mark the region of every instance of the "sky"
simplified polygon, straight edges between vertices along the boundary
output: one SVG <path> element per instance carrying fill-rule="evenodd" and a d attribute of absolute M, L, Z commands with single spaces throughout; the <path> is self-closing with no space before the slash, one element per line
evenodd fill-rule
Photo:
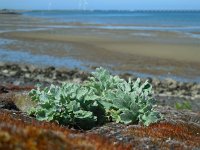
<path fill-rule="evenodd" d="M 39 9 L 51 9 L 86 9 L 93 10 L 97 9 L 106 10 L 112 9 L 113 10 L 137 10 L 146 9 L 144 10 L 153 9 L 157 9 L 161 10 L 170 9 L 195 10 L 200 10 L 200 0 L 0 0 L 0 9 L 5 9 L 3 8 L 10 9 L 26 9 L 30 10 Z"/>

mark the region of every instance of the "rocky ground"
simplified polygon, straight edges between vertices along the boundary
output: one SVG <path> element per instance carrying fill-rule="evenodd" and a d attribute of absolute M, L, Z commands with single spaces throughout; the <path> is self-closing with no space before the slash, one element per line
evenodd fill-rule
<path fill-rule="evenodd" d="M 59 84 L 63 82 L 69 81 L 76 82 L 82 82 L 87 79 L 90 74 L 86 72 L 81 71 L 77 69 L 71 70 L 51 67 L 43 68 L 35 67 L 37 66 L 26 65 L 10 64 L 0 63 L 0 80 L 1 86 L 10 84 L 18 86 L 33 86 L 37 84 L 41 84 L 45 86 L 51 84 L 51 83 L 55 84 Z M 190 102 L 192 111 L 200 111 L 200 84 L 193 82 L 194 83 L 188 82 L 189 83 L 183 82 L 179 82 L 172 79 L 159 80 L 155 78 L 148 78 L 149 82 L 153 85 L 154 92 L 159 104 L 163 106 L 169 106 L 174 107 L 176 103 L 181 103 L 184 101 Z M 135 77 L 130 74 L 120 74 L 121 77 L 126 79 L 131 78 L 135 81 L 137 77 Z M 146 78 L 141 80 L 147 80 Z"/>
<path fill-rule="evenodd" d="M 168 79 L 162 81 L 155 79 L 147 79 L 152 83 L 158 103 L 156 109 L 162 113 L 165 119 L 159 123 L 153 124 L 148 127 L 143 127 L 141 124 L 129 125 L 128 126 L 116 123 L 109 123 L 100 127 L 96 127 L 87 131 L 78 131 L 64 126 L 60 126 L 54 123 L 40 122 L 29 116 L 25 113 L 25 109 L 29 109 L 30 103 L 27 92 L 34 88 L 37 83 L 43 84 L 45 86 L 52 83 L 57 84 L 67 81 L 82 82 L 88 78 L 89 74 L 78 70 L 59 69 L 52 67 L 44 68 L 40 68 L 33 66 L 1 63 L 0 66 L 0 149 L 81 149 L 100 149 L 120 149 L 118 150 L 132 149 L 200 149 L 200 84 L 194 83 L 183 83 Z M 177 110 L 173 107 L 175 103 L 186 100 L 190 102 L 193 110 Z M 130 77 L 134 79 L 136 78 L 128 74 L 119 75 L 126 79 Z"/>

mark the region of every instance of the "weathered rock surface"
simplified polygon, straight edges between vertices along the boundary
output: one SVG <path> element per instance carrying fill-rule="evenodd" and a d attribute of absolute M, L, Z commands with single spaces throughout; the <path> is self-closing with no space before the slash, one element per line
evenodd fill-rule
<path fill-rule="evenodd" d="M 152 149 L 190 149 L 200 149 L 200 113 L 197 113 L 189 111 L 178 111 L 168 107 L 157 106 L 156 110 L 162 113 L 165 119 L 158 123 L 150 125 L 149 127 L 145 127 L 139 124 L 127 125 L 116 123 L 108 123 L 102 126 L 93 128 L 93 129 L 86 131 L 78 131 L 64 126 L 60 126 L 55 123 L 41 122 L 36 120 L 20 110 L 20 109 L 16 104 L 20 99 L 16 98 L 20 92 L 24 93 L 24 89 L 7 93 L 0 94 L 0 104 L 11 107 L 4 107 L 0 108 L 0 149 L 14 149 L 19 148 L 23 150 L 28 149 L 84 149 L 88 150 L 92 149 L 107 150 Z"/>
<path fill-rule="evenodd" d="M 53 67 L 40 69 L 33 67 L 16 65 L 0 66 L 0 79 L 1 83 L 0 90 L 0 149 L 23 149 L 21 150 L 30 149 L 88 149 L 86 150 L 95 149 L 118 150 L 139 149 L 182 149 L 200 149 L 200 115 L 198 107 L 196 108 L 196 112 L 185 110 L 179 111 L 167 106 L 163 107 L 158 105 L 156 109 L 162 113 L 165 119 L 159 123 L 153 124 L 148 127 L 145 127 L 139 124 L 131 125 L 126 125 L 115 123 L 109 123 L 100 127 L 96 127 L 87 131 L 77 131 L 64 126 L 60 126 L 54 123 L 40 122 L 24 113 L 32 105 L 27 99 L 27 92 L 35 86 L 32 86 L 39 82 L 47 85 L 51 83 L 59 84 L 64 81 L 73 80 L 77 82 L 83 82 L 90 74 L 75 70 L 59 70 Z M 157 99 L 162 103 L 167 103 L 171 100 L 174 101 L 177 99 L 176 91 L 172 99 L 174 89 L 179 92 L 184 96 L 182 90 L 188 91 L 191 90 L 196 91 L 198 96 L 199 88 L 199 84 L 193 83 L 181 83 L 174 81 L 161 81 L 152 79 L 155 91 L 160 90 L 159 95 Z M 193 100 L 195 104 L 199 104 L 197 101 Z M 180 101 L 182 100 L 181 96 L 178 97 Z M 191 95 L 187 95 L 188 97 L 192 97 Z"/>
<path fill-rule="evenodd" d="M 28 116 L 24 113 L 16 111 L 9 111 L 4 109 L 0 109 L 0 149 L 11 150 L 19 149 L 22 150 L 32 149 L 37 150 L 77 150 L 91 150 L 95 149 L 100 150 L 127 150 L 131 149 L 131 145 L 126 145 L 119 142 L 115 142 L 114 139 L 110 140 L 106 138 L 96 134 L 90 133 L 87 134 L 83 132 L 77 131 L 60 126 L 54 123 L 40 122 L 31 117 Z"/>

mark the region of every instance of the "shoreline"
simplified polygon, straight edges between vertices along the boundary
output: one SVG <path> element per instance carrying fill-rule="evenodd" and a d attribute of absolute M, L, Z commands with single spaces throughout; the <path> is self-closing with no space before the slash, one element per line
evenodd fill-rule
<path fill-rule="evenodd" d="M 2 14 L 7 15 L 21 15 L 20 11 L 21 12 L 22 11 L 16 10 L 4 9 L 0 9 L 0 15 L 4 15 Z"/>

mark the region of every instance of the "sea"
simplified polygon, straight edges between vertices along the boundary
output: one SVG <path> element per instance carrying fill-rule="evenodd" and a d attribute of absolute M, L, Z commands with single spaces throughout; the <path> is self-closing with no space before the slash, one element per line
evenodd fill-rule
<path fill-rule="evenodd" d="M 95 28 L 112 29 L 128 30 L 126 29 L 133 30 L 137 30 L 164 31 L 168 31 L 181 32 L 186 34 L 194 38 L 200 38 L 200 11 L 152 11 L 154 10 L 148 11 L 120 11 L 112 10 L 107 11 L 95 10 L 85 11 L 79 10 L 81 11 L 75 10 L 39 10 L 33 11 L 24 12 L 23 15 L 48 19 L 50 21 L 54 22 L 77 23 L 87 25 L 87 28 Z M 70 28 L 70 26 L 66 26 L 66 28 Z M 71 26 L 71 28 L 75 28 L 75 26 Z"/>

